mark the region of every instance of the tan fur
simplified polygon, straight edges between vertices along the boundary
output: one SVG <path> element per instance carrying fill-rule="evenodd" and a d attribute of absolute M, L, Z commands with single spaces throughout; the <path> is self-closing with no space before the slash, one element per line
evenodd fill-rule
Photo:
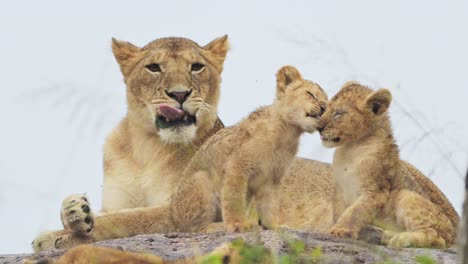
<path fill-rule="evenodd" d="M 399 159 L 399 151 L 394 139 L 387 111 L 391 101 L 391 93 L 385 89 L 374 91 L 357 83 L 347 83 L 332 99 L 320 121 L 319 127 L 324 145 L 330 147 L 336 147 L 332 167 L 332 173 L 338 184 L 338 192 L 342 193 L 346 208 L 331 230 L 331 234 L 341 237 L 357 238 L 360 231 L 368 225 L 373 224 L 385 229 L 383 243 L 393 247 L 446 247 L 454 244 L 455 232 L 459 218 L 449 201 L 432 182 L 411 165 Z"/>
<path fill-rule="evenodd" d="M 194 232 L 200 231 L 219 217 L 218 212 L 220 212 L 227 232 L 239 231 L 249 231 L 259 220 L 250 221 L 246 215 L 247 207 L 253 198 L 261 222 L 264 227 L 273 228 L 278 225 L 278 202 L 281 181 L 297 151 L 300 136 L 304 131 L 309 132 L 315 131 L 315 125 L 326 104 L 326 95 L 319 86 L 303 79 L 295 68 L 290 66 L 281 68 L 277 75 L 277 98 L 272 105 L 260 108 L 251 114 L 237 125 L 223 129 L 213 136 L 201 147 L 185 170 L 183 182 L 171 200 L 171 207 L 172 219 L 178 231 Z"/>
<path fill-rule="evenodd" d="M 214 40 L 203 48 L 191 40 L 180 38 L 164 38 L 156 40 L 141 48 L 129 43 L 112 39 L 112 49 L 123 74 L 127 89 L 128 114 L 112 132 L 107 139 L 104 148 L 104 175 L 102 212 L 106 213 L 129 208 L 167 205 L 171 194 L 175 189 L 183 170 L 189 162 L 201 143 L 223 126 L 217 115 L 217 108 L 219 97 L 220 76 L 228 46 L 227 35 Z M 42 234 L 33 242 L 36 250 L 64 245 L 72 246 L 74 241 L 80 243 L 89 239 L 89 233 L 95 226 L 103 226 L 100 221 L 89 220 L 92 215 L 70 207 L 76 197 L 69 197 L 64 201 L 61 215 L 64 220 L 65 236 L 63 231 Z M 163 104 L 181 108 L 187 113 L 196 116 L 196 124 L 183 127 L 161 129 L 155 125 L 156 117 L 159 113 L 159 107 Z M 191 90 L 190 95 L 182 105 L 168 94 L 172 92 L 185 92 Z M 146 66 L 155 63 L 160 64 L 161 72 L 156 73 L 150 72 Z M 193 63 L 200 63 L 206 66 L 198 72 L 190 71 Z M 109 225 L 112 232 L 119 232 Z M 72 225 L 66 224 L 71 221 L 76 222 Z"/>
<path fill-rule="evenodd" d="M 243 256 L 241 252 L 242 247 L 236 246 L 231 243 L 225 243 L 218 247 L 208 254 L 175 260 L 166 260 L 155 255 L 147 253 L 138 253 L 90 245 L 81 245 L 70 250 L 63 255 L 56 261 L 44 259 L 37 261 L 33 259 L 26 260 L 25 264 L 32 263 L 71 264 L 86 264 L 90 263 L 111 264 L 184 264 L 207 263 L 242 263 Z M 270 263 L 267 258 L 263 263 Z"/>
<path fill-rule="evenodd" d="M 217 106 L 219 98 L 220 75 L 224 58 L 228 48 L 226 37 L 222 37 L 202 48 L 190 40 L 179 38 L 169 38 L 153 41 L 128 59 L 127 44 L 123 45 L 122 42 L 113 41 L 113 51 L 121 67 L 127 85 L 128 115 L 108 138 L 104 148 L 104 170 L 103 211 L 111 211 L 135 207 L 158 206 L 166 204 L 170 194 L 174 189 L 174 185 L 178 180 L 183 169 L 190 160 L 203 138 L 211 134 L 211 130 L 219 126 L 217 116 Z M 159 106 L 163 104 L 180 107 L 179 103 L 166 94 L 171 91 L 194 90 L 182 106 L 183 110 L 197 117 L 197 124 L 190 126 L 197 130 L 195 138 L 185 134 L 188 127 L 159 129 L 154 126 Z M 147 71 L 144 66 L 156 62 L 161 66 L 161 72 L 155 76 Z M 190 70 L 190 65 L 197 62 L 204 64 L 205 68 L 201 73 L 193 74 Z M 168 138 L 164 141 L 160 137 L 162 133 Z"/>
<path fill-rule="evenodd" d="M 289 172 L 284 178 L 281 185 L 280 200 L 279 225 L 294 229 L 326 233 L 333 225 L 336 219 L 342 211 L 339 195 L 336 191 L 335 187 L 336 183 L 331 174 L 330 164 L 320 162 L 301 158 L 295 158 L 290 167 Z"/>
<path fill-rule="evenodd" d="M 52 263 L 59 264 L 76 264 L 99 263 L 117 264 L 118 263 L 141 264 L 151 264 L 174 263 L 172 262 L 166 261 L 154 255 L 148 254 L 141 254 L 129 252 L 113 249 L 88 245 L 83 245 L 70 250 L 66 253 L 56 261 Z"/>
<path fill-rule="evenodd" d="M 219 86 L 223 60 L 228 48 L 226 37 L 222 37 L 203 47 L 189 40 L 180 38 L 168 38 L 156 40 L 143 48 L 137 47 L 129 43 L 113 40 L 113 50 L 122 71 L 127 88 L 128 114 L 108 137 L 104 149 L 104 171 L 103 212 L 96 217 L 89 211 L 83 210 L 83 206 L 91 207 L 83 195 L 73 195 L 64 200 L 61 214 L 65 229 L 58 231 L 42 233 L 33 241 L 33 246 L 36 251 L 51 248 L 69 248 L 75 245 L 114 238 L 127 237 L 134 235 L 177 230 L 172 221 L 169 199 L 176 191 L 181 175 L 200 145 L 224 126 L 217 117 L 216 110 L 219 98 Z M 284 178 L 279 197 L 281 204 L 296 210 L 280 210 L 278 219 L 280 224 L 292 228 L 303 228 L 310 231 L 322 231 L 332 226 L 336 208 L 331 201 L 336 193 L 330 189 L 334 182 L 327 164 L 304 159 L 294 159 L 288 174 Z M 176 107 L 178 103 L 161 90 L 168 88 L 192 87 L 192 83 L 182 83 L 191 79 L 196 81 L 197 89 L 188 100 L 187 111 L 197 115 L 197 127 L 195 137 L 184 142 L 188 131 L 166 131 L 163 139 L 155 125 L 155 115 L 160 104 L 170 104 Z M 195 77 L 190 76 L 189 64 L 194 62 L 193 57 L 205 62 L 205 69 Z M 144 66 L 157 61 L 163 66 L 158 78 L 151 74 Z M 203 199 L 198 192 L 186 194 L 196 202 Z M 311 219 L 320 219 L 320 224 L 315 225 Z M 298 201 L 305 206 L 292 207 Z M 207 185 L 203 188 L 209 188 L 213 186 Z M 310 98 L 305 94 L 303 99 Z"/>

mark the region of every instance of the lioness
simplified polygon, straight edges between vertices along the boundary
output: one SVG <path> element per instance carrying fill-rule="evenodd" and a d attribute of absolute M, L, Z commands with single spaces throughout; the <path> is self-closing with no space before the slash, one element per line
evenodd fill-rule
<path fill-rule="evenodd" d="M 202 47 L 189 39 L 181 38 L 164 38 L 158 39 L 141 48 L 124 41 L 112 40 L 112 50 L 119 65 L 127 87 L 128 114 L 107 138 L 104 148 L 104 174 L 102 214 L 130 208 L 165 205 L 173 192 L 185 167 L 203 141 L 224 126 L 216 115 L 220 92 L 221 74 L 225 57 L 229 48 L 227 36 L 223 36 Z M 34 242 L 35 251 L 45 248 L 61 247 L 69 241 L 80 243 L 88 241 L 92 230 L 96 225 L 87 198 L 81 195 L 72 195 L 63 202 L 61 213 L 64 230 L 40 235 Z"/>
<path fill-rule="evenodd" d="M 49 248 L 68 248 L 81 243 L 142 234 L 171 231 L 174 225 L 167 211 L 166 217 L 157 218 L 153 215 L 161 215 L 160 208 L 168 205 L 171 196 L 175 191 L 185 168 L 199 147 L 204 141 L 224 126 L 217 116 L 221 77 L 223 63 L 229 47 L 226 36 L 214 40 L 203 47 L 190 40 L 183 38 L 166 38 L 158 39 L 141 48 L 130 43 L 113 39 L 112 50 L 123 74 L 126 85 L 128 111 L 127 115 L 108 137 L 104 147 L 104 175 L 102 209 L 101 215 L 94 217 L 87 198 L 83 195 L 72 195 L 63 201 L 61 213 L 64 230 L 42 233 L 33 242 L 33 248 L 37 251 Z M 278 218 L 282 225 L 309 230 L 326 230 L 334 223 L 334 207 L 330 202 L 334 194 L 334 182 L 329 173 L 329 165 L 321 162 L 295 158 L 282 184 L 281 200 L 282 208 Z"/>
<path fill-rule="evenodd" d="M 454 243 L 456 228 L 459 221 L 459 216 L 444 195 L 434 184 L 413 166 L 400 159 L 398 147 L 395 142 L 387 110 L 392 100 L 391 93 L 385 89 L 374 91 L 354 81 L 346 84 L 330 101 L 325 112 L 321 117 L 318 127 L 324 147 L 336 147 L 332 165 L 332 173 L 338 184 L 339 192 L 343 196 L 346 208 L 332 229 L 331 234 L 341 237 L 357 238 L 360 231 L 370 223 L 385 229 L 382 239 L 383 244 L 393 247 L 434 247 L 443 248 Z"/>

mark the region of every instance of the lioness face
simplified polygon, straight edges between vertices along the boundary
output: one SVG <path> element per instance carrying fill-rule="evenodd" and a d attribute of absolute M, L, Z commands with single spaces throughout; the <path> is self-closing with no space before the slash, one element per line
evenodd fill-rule
<path fill-rule="evenodd" d="M 337 147 L 349 143 L 355 142 L 373 133 L 380 125 L 382 120 L 389 117 L 386 113 L 391 101 L 391 95 L 389 91 L 385 89 L 374 91 L 353 81 L 344 85 L 341 89 L 330 101 L 325 112 L 321 117 L 317 128 L 320 132 L 323 145 L 327 147 Z"/>
<path fill-rule="evenodd" d="M 158 39 L 141 48 L 127 42 L 118 41 L 114 39 L 112 45 L 114 54 L 121 68 L 127 88 L 127 97 L 129 113 L 133 120 L 137 120 L 139 126 L 151 132 L 156 132 L 165 143 L 188 144 L 195 139 L 199 130 L 212 127 L 217 118 L 217 106 L 219 98 L 219 88 L 223 63 L 228 49 L 227 35 L 213 41 L 203 47 L 188 39 L 180 38 L 166 38 Z"/>
<path fill-rule="evenodd" d="M 326 108 L 326 104 L 328 99 L 326 94 L 318 84 L 303 79 L 297 69 L 291 66 L 285 66 L 280 69 L 277 74 L 277 99 L 280 104 L 283 117 L 290 123 L 299 127 L 304 131 L 311 133 L 316 131 L 316 127 L 320 117 Z"/>

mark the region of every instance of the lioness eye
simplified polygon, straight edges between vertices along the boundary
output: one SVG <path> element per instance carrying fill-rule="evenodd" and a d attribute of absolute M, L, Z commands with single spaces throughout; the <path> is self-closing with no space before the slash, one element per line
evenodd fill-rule
<path fill-rule="evenodd" d="M 159 64 L 153 63 L 154 64 L 150 64 L 146 66 L 147 69 L 152 72 L 161 72 L 161 69 Z"/>
<path fill-rule="evenodd" d="M 191 71 L 192 71 L 196 72 L 201 70 L 206 66 L 200 63 L 195 63 L 191 65 Z"/>

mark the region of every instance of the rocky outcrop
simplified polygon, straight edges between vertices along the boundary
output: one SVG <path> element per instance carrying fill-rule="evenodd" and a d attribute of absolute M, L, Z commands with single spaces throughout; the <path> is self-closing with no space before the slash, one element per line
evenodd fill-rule
<path fill-rule="evenodd" d="M 201 234 L 190 234 L 178 233 L 143 235 L 127 238 L 98 242 L 96 245 L 137 252 L 151 253 L 172 260 L 207 253 L 225 242 L 240 238 L 251 244 L 260 244 L 279 255 L 290 253 L 290 246 L 293 241 L 300 241 L 303 246 L 302 251 L 309 256 L 315 252 L 315 258 L 319 259 L 318 263 L 383 263 L 388 260 L 388 263 L 433 263 L 431 262 L 421 262 L 431 259 L 438 263 L 456 263 L 456 250 L 451 248 L 443 250 L 431 249 L 406 249 L 396 250 L 369 244 L 363 242 L 340 239 L 324 235 L 292 230 L 285 230 L 281 232 L 265 231 L 257 233 L 231 234 L 223 233 Z M 63 254 L 64 250 L 51 250 L 33 254 L 11 255 L 0 255 L 0 263 L 23 263 L 24 259 L 31 257 L 36 259 L 49 258 L 57 258 Z"/>

